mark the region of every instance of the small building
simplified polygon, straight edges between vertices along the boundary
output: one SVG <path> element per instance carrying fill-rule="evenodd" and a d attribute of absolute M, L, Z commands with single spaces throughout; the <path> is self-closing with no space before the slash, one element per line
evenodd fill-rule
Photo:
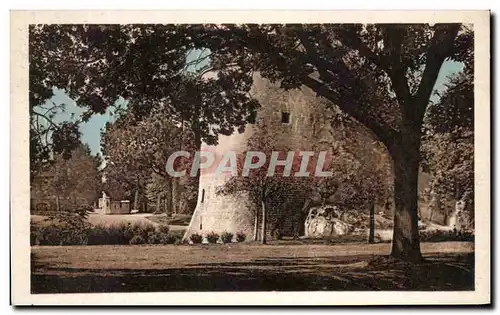
<path fill-rule="evenodd" d="M 99 208 L 101 213 L 104 214 L 129 214 L 131 213 L 130 202 L 129 200 L 119 200 L 121 201 L 112 200 L 107 196 L 105 192 L 104 191 L 101 198 L 99 198 L 98 204 L 98 208 Z"/>

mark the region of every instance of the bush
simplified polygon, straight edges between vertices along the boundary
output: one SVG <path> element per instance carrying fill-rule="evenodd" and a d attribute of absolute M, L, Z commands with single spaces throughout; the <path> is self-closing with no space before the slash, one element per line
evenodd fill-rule
<path fill-rule="evenodd" d="M 133 236 L 140 236 L 144 239 L 147 239 L 149 234 L 156 231 L 156 230 L 155 226 L 151 223 L 133 223 L 131 227 L 132 232 Z"/>
<path fill-rule="evenodd" d="M 178 245 L 184 243 L 185 244 L 189 244 L 189 241 L 185 239 L 183 243 L 183 239 L 185 232 L 184 230 L 173 230 L 175 231 L 170 231 L 168 234 L 168 238 L 169 236 L 170 240 L 168 244 L 176 244 Z M 170 243 L 171 242 L 173 243 Z"/>
<path fill-rule="evenodd" d="M 72 210 L 72 212 L 83 218 L 87 218 L 89 214 L 89 213 L 94 212 L 94 210 L 92 206 L 87 204 L 81 204 L 83 205 L 74 206 Z"/>
<path fill-rule="evenodd" d="M 223 232 L 221 235 L 221 239 L 223 243 L 231 243 L 233 238 L 233 233 L 227 232 Z"/>
<path fill-rule="evenodd" d="M 208 233 L 206 237 L 209 244 L 210 243 L 217 243 L 217 242 L 219 238 L 219 234 L 218 234 L 214 232 L 209 232 L 211 233 Z"/>
<path fill-rule="evenodd" d="M 121 223 L 109 226 L 101 224 L 93 226 L 86 224 L 80 224 L 72 219 L 61 221 L 54 219 L 48 222 L 41 224 L 34 222 L 31 223 L 30 234 L 30 245 L 37 245 L 118 245 L 141 244 L 149 243 L 152 244 L 178 244 L 184 235 L 184 231 L 169 231 L 168 226 L 160 226 L 157 228 L 151 224 L 141 224 Z"/>
<path fill-rule="evenodd" d="M 172 234 L 167 234 L 165 237 L 165 243 L 163 244 L 177 244 L 181 242 L 182 236 L 180 238 L 178 235 Z"/>
<path fill-rule="evenodd" d="M 428 230 L 426 231 L 419 231 L 420 241 L 423 242 L 433 242 L 456 241 L 465 241 L 474 242 L 474 231 L 468 231 L 446 230 Z"/>
<path fill-rule="evenodd" d="M 108 228 L 102 225 L 97 225 L 89 229 L 88 236 L 88 244 L 91 245 L 114 244 L 113 243 L 109 241 L 111 237 Z"/>
<path fill-rule="evenodd" d="M 195 244 L 201 244 L 203 239 L 204 238 L 200 235 L 196 233 L 195 233 L 190 236 L 190 240 Z"/>
<path fill-rule="evenodd" d="M 147 243 L 150 244 L 162 244 L 163 242 L 163 237 L 164 237 L 163 233 L 156 231 L 154 232 L 150 232 L 147 239 Z"/>
<path fill-rule="evenodd" d="M 53 224 L 46 226 L 42 226 L 35 232 L 36 236 L 35 235 L 36 243 L 39 245 L 62 245 L 62 234 L 60 233 L 60 229 L 59 229 Z"/>
<path fill-rule="evenodd" d="M 246 234 L 242 232 L 238 232 L 237 234 L 236 232 L 236 238 L 237 242 L 244 242 L 246 239 Z"/>
<path fill-rule="evenodd" d="M 170 230 L 169 225 L 160 225 L 157 227 L 157 231 L 162 232 L 160 233 L 168 234 Z"/>
<path fill-rule="evenodd" d="M 30 235 L 30 244 L 31 246 L 38 245 L 38 240 L 37 235 L 38 237 L 38 231 L 37 227 L 31 226 Z"/>
<path fill-rule="evenodd" d="M 129 244 L 134 235 L 134 231 L 130 222 L 126 223 L 124 223 L 116 225 L 117 226 L 112 226 L 114 235 L 114 239 L 116 240 L 116 244 L 122 244 L 124 245 Z"/>
<path fill-rule="evenodd" d="M 68 245 L 86 245 L 88 242 L 88 230 L 86 226 L 78 227 L 72 226 L 64 222 L 51 222 L 46 225 L 42 225 L 38 226 L 32 225 L 30 233 L 30 243 L 33 245 L 53 245 L 57 246 Z"/>
<path fill-rule="evenodd" d="M 146 243 L 146 239 L 140 235 L 135 235 L 130 241 L 130 245 L 137 245 L 144 244 Z"/>
<path fill-rule="evenodd" d="M 151 244 L 175 244 L 179 243 L 182 238 L 182 236 L 177 234 L 168 233 L 164 233 L 160 231 L 156 231 L 149 234 L 148 239 L 148 243 Z"/>
<path fill-rule="evenodd" d="M 109 226 L 101 225 L 97 225 L 89 229 L 88 234 L 88 245 L 128 245 L 135 234 L 131 224 L 129 223 L 121 223 Z"/>

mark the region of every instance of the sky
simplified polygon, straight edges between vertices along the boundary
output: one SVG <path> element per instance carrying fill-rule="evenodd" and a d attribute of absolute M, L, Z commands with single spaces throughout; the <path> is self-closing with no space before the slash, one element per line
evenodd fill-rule
<path fill-rule="evenodd" d="M 93 154 L 101 153 L 100 141 L 102 132 L 107 122 L 112 121 L 117 116 L 112 114 L 114 110 L 110 106 L 104 115 L 97 114 L 92 116 L 89 121 L 80 125 L 80 130 L 82 134 L 82 142 L 87 143 L 89 146 Z M 56 104 L 66 104 L 65 111 L 58 114 L 54 117 L 55 122 L 70 121 L 76 119 L 82 114 L 84 110 L 76 105 L 76 102 L 74 101 L 65 94 L 63 90 L 55 89 L 54 95 L 50 101 Z M 434 91 L 442 91 L 444 88 L 449 76 L 461 71 L 463 67 L 463 64 L 456 62 L 445 62 L 441 69 L 434 88 Z M 126 106 L 126 102 L 122 99 L 119 99 L 115 105 L 120 106 Z M 437 96 L 433 94 L 431 97 L 431 101 L 437 101 Z"/>

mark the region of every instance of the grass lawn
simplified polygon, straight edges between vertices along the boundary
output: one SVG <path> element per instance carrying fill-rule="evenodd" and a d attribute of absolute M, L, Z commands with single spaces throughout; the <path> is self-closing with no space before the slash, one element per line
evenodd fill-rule
<path fill-rule="evenodd" d="M 323 290 L 474 290 L 474 249 L 472 243 L 461 242 L 423 243 L 422 248 L 426 262 L 416 265 L 390 260 L 386 255 L 390 249 L 390 244 L 294 245 L 281 244 L 267 245 L 248 244 L 214 245 L 168 245 L 100 246 L 32 247 L 32 284 L 32 293 L 86 292 L 142 292 L 175 291 L 259 291 L 276 290 L 280 291 Z"/>

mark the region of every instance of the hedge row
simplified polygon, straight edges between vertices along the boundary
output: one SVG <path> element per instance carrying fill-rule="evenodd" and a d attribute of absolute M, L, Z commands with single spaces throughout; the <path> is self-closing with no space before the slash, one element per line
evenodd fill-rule
<path fill-rule="evenodd" d="M 54 222 L 47 224 L 32 224 L 30 237 L 31 245 L 107 245 L 152 244 L 179 244 L 184 233 L 169 231 L 168 226 L 160 226 L 156 227 L 152 224 L 146 223 L 122 223 L 108 226 L 102 225 L 88 225 L 77 228 L 73 225 L 69 225 L 63 222 Z"/>

